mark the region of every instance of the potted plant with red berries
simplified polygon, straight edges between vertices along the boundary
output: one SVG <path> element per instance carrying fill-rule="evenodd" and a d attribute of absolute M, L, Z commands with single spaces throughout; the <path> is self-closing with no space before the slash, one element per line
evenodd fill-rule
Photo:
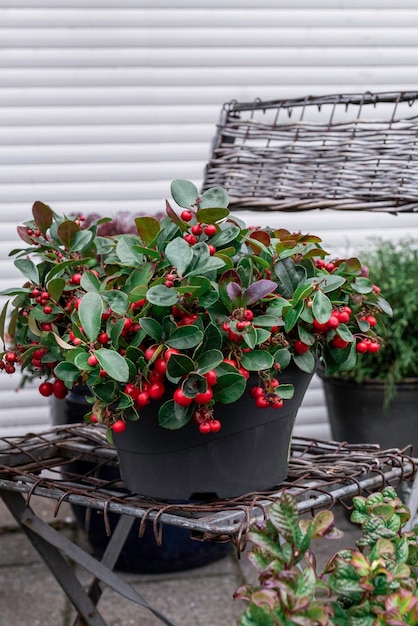
<path fill-rule="evenodd" d="M 329 260 L 318 236 L 279 229 L 248 228 L 228 210 L 228 194 L 220 187 L 200 193 L 191 181 L 177 180 L 170 185 L 175 208 L 167 200 L 164 220 L 149 216 L 135 218 L 137 233 L 101 237 L 97 229 L 108 217 L 86 227 L 79 221 L 55 214 L 51 208 L 37 201 L 33 207 L 33 219 L 17 229 L 28 248 L 11 251 L 27 282 L 2 294 L 14 296 L 7 334 L 1 329 L 4 338 L 3 369 L 11 373 L 16 360 L 25 376 L 41 378 L 40 393 L 62 395 L 79 385 L 87 385 L 91 394 L 91 411 L 86 419 L 104 426 L 117 449 L 122 478 L 129 489 L 154 497 L 178 500 L 214 495 L 225 497 L 272 488 L 286 477 L 290 438 L 296 413 L 319 359 L 331 373 L 351 369 L 357 361 L 356 342 L 365 336 L 380 347 L 380 339 L 361 319 L 367 313 L 379 319 L 390 313 L 390 307 L 368 278 L 361 275 L 362 263 L 356 258 Z M 4 325 L 8 309 L 6 304 L 1 317 Z"/>
<path fill-rule="evenodd" d="M 368 442 L 379 443 L 382 448 L 413 446 L 415 453 L 418 449 L 416 410 L 418 402 L 418 335 L 416 331 L 418 314 L 418 242 L 408 237 L 397 242 L 379 239 L 373 239 L 362 257 L 364 265 L 362 273 L 380 286 L 373 289 L 377 292 L 381 289 L 393 307 L 393 315 L 385 329 L 371 311 L 367 311 L 367 301 L 365 301 L 365 313 L 359 321 L 369 335 L 371 330 L 384 336 L 385 349 L 374 353 L 376 344 L 370 343 L 367 336 L 357 343 L 357 351 L 362 354 L 350 370 L 327 376 L 320 367 L 318 372 L 322 379 L 332 433 L 335 439 L 356 443 Z"/>

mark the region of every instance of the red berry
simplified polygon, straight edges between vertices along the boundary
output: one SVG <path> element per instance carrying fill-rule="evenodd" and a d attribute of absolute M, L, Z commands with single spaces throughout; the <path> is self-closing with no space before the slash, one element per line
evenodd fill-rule
<path fill-rule="evenodd" d="M 332 314 L 334 315 L 331 315 L 327 323 L 326 324 L 327 328 L 332 329 L 334 329 L 338 327 L 340 322 L 337 316 L 337 315 Z"/>
<path fill-rule="evenodd" d="M 157 348 L 156 346 L 152 346 L 154 347 L 147 348 L 144 353 L 146 360 L 150 361 L 154 355 L 155 352 Z"/>
<path fill-rule="evenodd" d="M 255 400 L 256 406 L 259 408 L 266 408 L 269 406 L 269 402 L 265 396 L 257 396 Z"/>
<path fill-rule="evenodd" d="M 218 420 L 214 419 L 210 421 L 210 431 L 214 433 L 219 432 L 219 431 L 221 428 L 221 422 Z"/>
<path fill-rule="evenodd" d="M 216 384 L 217 380 L 217 375 L 215 371 L 213 370 L 211 370 L 205 374 L 204 375 L 205 378 L 209 387 L 213 387 Z"/>
<path fill-rule="evenodd" d="M 155 400 L 159 399 L 164 395 L 165 391 L 165 387 L 163 383 L 159 382 L 154 382 L 151 386 L 148 393 L 150 398 Z"/>
<path fill-rule="evenodd" d="M 41 383 L 38 388 L 41 395 L 45 397 L 51 396 L 53 393 L 53 387 L 52 383 L 48 382 L 44 381 L 46 382 Z"/>
<path fill-rule="evenodd" d="M 88 357 L 87 361 L 89 365 L 93 367 L 98 364 L 98 360 L 96 356 L 97 355 L 92 354 Z"/>
<path fill-rule="evenodd" d="M 226 359 L 228 358 L 224 359 L 223 358 L 223 363 L 225 363 L 234 366 L 232 367 L 238 368 L 238 365 L 236 360 L 232 359 Z"/>
<path fill-rule="evenodd" d="M 147 391 L 141 390 L 143 391 L 139 392 L 135 400 L 135 405 L 137 408 L 141 408 L 145 406 L 150 403 L 149 396 L 149 395 Z"/>
<path fill-rule="evenodd" d="M 239 367 L 238 370 L 240 374 L 244 376 L 247 380 L 249 379 L 249 375 L 250 375 L 248 370 L 247 370 L 243 367 Z"/>
<path fill-rule="evenodd" d="M 370 315 L 366 317 L 366 321 L 369 323 L 370 327 L 374 327 L 377 323 L 377 321 L 375 317 L 371 315 Z"/>
<path fill-rule="evenodd" d="M 349 322 L 350 318 L 350 316 L 348 312 L 346 311 L 339 311 L 336 315 L 337 318 L 340 323 L 345 323 Z"/>
<path fill-rule="evenodd" d="M 17 360 L 17 355 L 13 352 L 7 352 L 5 355 L 5 360 L 10 363 L 12 364 L 16 362 Z"/>
<path fill-rule="evenodd" d="M 188 210 L 184 210 L 181 214 L 181 219 L 184 221 L 189 222 L 193 218 L 193 214 L 192 212 Z"/>
<path fill-rule="evenodd" d="M 284 405 L 283 399 L 278 396 L 274 396 L 270 401 L 270 406 L 275 409 L 279 409 L 283 407 L 283 403 Z"/>
<path fill-rule="evenodd" d="M 314 317 L 313 324 L 314 329 L 320 332 L 323 332 L 327 330 L 327 324 L 325 323 L 321 323 L 315 318 Z"/>
<path fill-rule="evenodd" d="M 174 393 L 173 396 L 173 400 L 178 404 L 181 406 L 188 406 L 192 403 L 192 398 L 187 397 L 183 392 L 182 388 L 177 388 Z"/>
<path fill-rule="evenodd" d="M 294 344 L 294 349 L 297 354 L 302 354 L 306 353 L 309 349 L 309 345 L 308 345 L 303 342 L 299 340 L 296 340 Z"/>
<path fill-rule="evenodd" d="M 125 393 L 128 395 L 134 400 L 138 397 L 139 391 L 138 387 L 137 387 L 131 383 L 129 383 L 125 386 L 124 390 L 124 394 Z"/>
<path fill-rule="evenodd" d="M 368 351 L 368 344 L 363 341 L 361 341 L 357 343 L 356 347 L 356 351 L 360 353 L 364 353 Z"/>
<path fill-rule="evenodd" d="M 93 414 L 91 414 L 90 419 L 90 420 L 92 423 L 96 423 L 98 422 L 97 417 Z"/>
<path fill-rule="evenodd" d="M 213 245 L 209 244 L 208 246 L 210 255 L 212 256 L 216 253 L 216 249 Z"/>
<path fill-rule="evenodd" d="M 68 394 L 68 390 L 63 381 L 59 379 L 56 379 L 53 384 L 53 392 L 54 396 L 60 399 L 61 399 L 65 398 Z"/>
<path fill-rule="evenodd" d="M 76 273 L 71 277 L 71 281 L 69 281 L 73 284 L 80 284 L 82 278 L 82 274 L 80 273 Z"/>
<path fill-rule="evenodd" d="M 214 224 L 210 224 L 205 227 L 204 231 L 207 236 L 210 237 L 216 234 L 217 230 L 216 226 Z"/>
<path fill-rule="evenodd" d="M 104 345 L 104 344 L 108 343 L 110 339 L 107 333 L 105 332 L 103 332 L 99 334 L 98 339 L 100 343 Z"/>
<path fill-rule="evenodd" d="M 343 349 L 347 346 L 349 342 L 346 341 L 341 338 L 341 337 L 337 335 L 333 338 L 332 343 L 332 345 L 337 348 L 339 349 Z"/>
<path fill-rule="evenodd" d="M 367 345 L 367 351 L 371 353 L 376 353 L 380 350 L 380 346 L 379 342 L 375 341 L 370 341 Z"/>
<path fill-rule="evenodd" d="M 52 308 L 50 305 L 45 305 L 43 309 L 43 312 L 47 315 L 51 314 L 53 309 Z"/>
<path fill-rule="evenodd" d="M 256 398 L 262 396 L 264 393 L 264 389 L 260 386 L 253 386 L 250 391 L 250 395 L 254 398 Z"/>
<path fill-rule="evenodd" d="M 198 404 L 206 404 L 211 401 L 213 397 L 213 393 L 211 388 L 210 387 L 204 392 L 199 393 L 194 397 L 194 401 Z"/>
<path fill-rule="evenodd" d="M 201 224 L 196 224 L 192 226 L 191 230 L 192 234 L 196 236 L 200 236 L 202 233 L 202 228 Z"/>
<path fill-rule="evenodd" d="M 156 371 L 160 374 L 165 374 L 167 369 L 167 362 L 165 358 L 157 358 L 154 363 L 154 367 Z"/>
<path fill-rule="evenodd" d="M 203 434 L 207 434 L 211 432 L 211 427 L 209 423 L 207 422 L 203 422 L 199 424 L 199 431 Z"/>
<path fill-rule="evenodd" d="M 126 424 L 124 420 L 120 419 L 119 419 L 112 424 L 111 429 L 116 433 L 122 433 L 126 428 Z"/>
<path fill-rule="evenodd" d="M 168 348 L 164 353 L 164 358 L 167 362 L 173 354 L 179 354 L 179 352 L 178 350 L 173 348 Z"/>
<path fill-rule="evenodd" d="M 250 309 L 246 309 L 244 313 L 244 316 L 247 321 L 252 321 L 254 317 L 254 313 Z"/>

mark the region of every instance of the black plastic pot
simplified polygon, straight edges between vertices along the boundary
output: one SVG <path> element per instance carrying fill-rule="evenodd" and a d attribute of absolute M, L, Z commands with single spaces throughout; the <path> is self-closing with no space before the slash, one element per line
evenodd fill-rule
<path fill-rule="evenodd" d="M 322 379 L 332 437 L 337 441 L 345 441 L 349 443 L 376 443 L 380 445 L 381 449 L 398 448 L 402 449 L 412 444 L 415 454 L 418 450 L 418 418 L 417 414 L 418 400 L 418 381 L 401 383 L 397 385 L 397 393 L 387 412 L 383 411 L 384 395 L 383 383 L 370 382 L 361 384 L 332 377 L 325 377 L 321 367 L 317 373 Z"/>
<path fill-rule="evenodd" d="M 185 529 L 164 525 L 162 533 L 162 546 L 157 545 L 152 525 L 147 525 L 143 536 L 139 538 L 139 520 L 135 520 L 116 565 L 117 570 L 141 573 L 157 573 L 181 571 L 206 565 L 225 557 L 231 550 L 230 543 L 201 542 L 190 538 L 189 532 Z M 100 558 L 106 548 L 109 538 L 106 533 L 103 515 L 89 508 L 87 516 L 85 507 L 71 505 L 79 526 L 84 529 L 95 554 Z M 65 400 L 54 399 L 51 403 L 51 417 L 53 425 L 61 425 L 82 422 L 85 414 L 90 410 L 81 389 L 80 393 L 71 392 Z M 94 469 L 94 464 L 83 461 L 76 461 L 70 465 L 66 465 L 66 470 L 79 474 L 86 474 Z M 100 478 L 112 480 L 120 478 L 118 468 L 103 467 L 100 471 Z M 119 516 L 109 512 L 108 517 L 111 530 L 116 526 Z"/>
<path fill-rule="evenodd" d="M 239 496 L 249 492 L 270 490 L 286 478 L 287 474 L 291 436 L 296 415 L 313 375 L 305 373 L 292 364 L 279 377 L 281 383 L 293 383 L 295 388 L 294 398 L 284 401 L 284 407 L 278 410 L 273 408 L 258 409 L 250 395 L 251 386 L 259 383 L 256 375 L 248 381 L 247 390 L 238 401 L 226 405 L 218 404 L 215 408 L 215 417 L 221 421 L 222 427 L 219 432 L 202 435 L 193 420 L 180 430 L 168 430 L 159 426 L 156 417 L 159 404 L 153 403 L 141 410 L 141 419 L 134 422 L 128 420 L 126 430 L 113 436 L 118 453 L 122 480 L 127 488 L 138 494 L 164 500 L 205 500 L 215 497 L 226 498 Z M 161 403 L 168 399 L 163 396 Z"/>

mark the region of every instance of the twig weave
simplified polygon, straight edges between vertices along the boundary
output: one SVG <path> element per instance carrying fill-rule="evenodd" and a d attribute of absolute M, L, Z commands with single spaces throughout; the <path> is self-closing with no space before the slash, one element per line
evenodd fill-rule
<path fill-rule="evenodd" d="M 216 186 L 225 187 L 230 197 L 230 209 L 243 209 L 293 211 L 313 209 L 332 209 L 410 212 L 418 210 L 418 92 L 370 93 L 346 94 L 323 96 L 310 96 L 296 99 L 245 103 L 231 102 L 224 105 L 213 142 L 211 155 L 205 170 L 203 190 Z"/>

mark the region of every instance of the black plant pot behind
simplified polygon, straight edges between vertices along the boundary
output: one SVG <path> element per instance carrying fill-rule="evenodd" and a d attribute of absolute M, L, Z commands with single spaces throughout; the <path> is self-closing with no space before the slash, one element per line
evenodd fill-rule
<path fill-rule="evenodd" d="M 140 519 L 135 521 L 116 564 L 117 570 L 141 573 L 158 573 L 179 571 L 203 566 L 225 557 L 231 549 L 230 543 L 201 542 L 191 539 L 188 530 L 167 525 L 163 527 L 162 546 L 157 545 L 151 523 L 147 525 L 143 536 L 139 539 L 139 529 Z M 97 557 L 101 558 L 109 540 L 106 533 L 103 515 L 89 508 L 87 516 L 85 507 L 72 505 L 72 509 L 79 525 L 85 530 L 88 539 Z M 62 425 L 83 422 L 84 416 L 90 409 L 82 393 L 71 392 L 65 400 L 53 399 L 51 405 L 51 418 L 53 425 Z M 66 470 L 82 475 L 94 470 L 94 464 L 84 461 L 76 461 L 70 465 L 66 465 Z M 100 471 L 99 477 L 105 480 L 119 479 L 119 469 L 104 466 Z M 118 514 L 110 513 L 108 517 L 111 530 L 115 528 L 119 518 Z"/>

